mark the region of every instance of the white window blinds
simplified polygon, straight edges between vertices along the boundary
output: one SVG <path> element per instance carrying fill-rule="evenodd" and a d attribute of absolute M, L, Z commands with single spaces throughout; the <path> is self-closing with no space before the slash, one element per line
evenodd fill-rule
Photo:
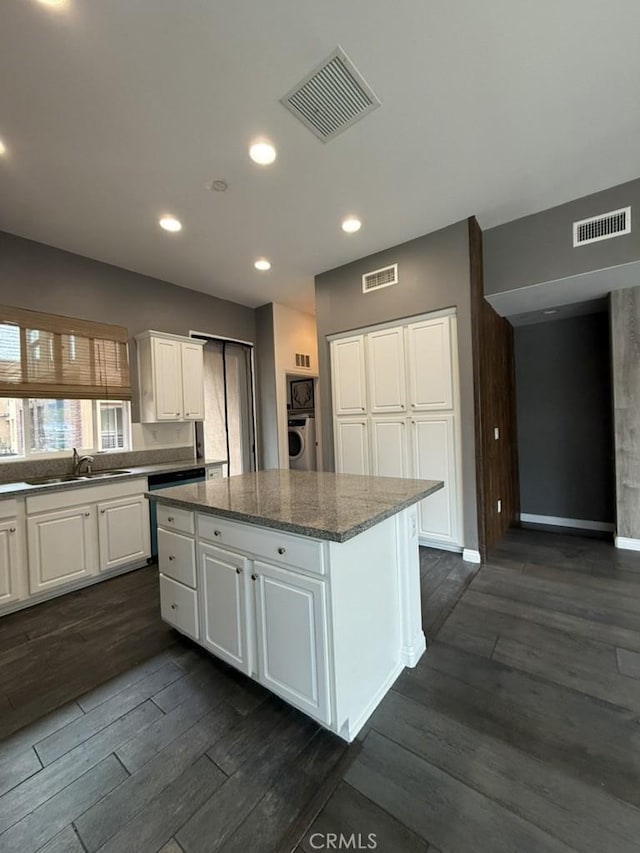
<path fill-rule="evenodd" d="M 124 327 L 5 306 L 0 306 L 0 397 L 121 400 L 130 400 L 132 395 L 128 359 L 128 330 Z"/>

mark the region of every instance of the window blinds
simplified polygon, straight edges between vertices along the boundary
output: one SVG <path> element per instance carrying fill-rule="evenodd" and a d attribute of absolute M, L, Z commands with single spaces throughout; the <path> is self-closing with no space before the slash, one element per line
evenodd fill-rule
<path fill-rule="evenodd" d="M 130 400 L 132 396 L 128 358 L 128 330 L 124 327 L 5 306 L 0 306 L 0 397 L 78 399 L 107 399 Z"/>

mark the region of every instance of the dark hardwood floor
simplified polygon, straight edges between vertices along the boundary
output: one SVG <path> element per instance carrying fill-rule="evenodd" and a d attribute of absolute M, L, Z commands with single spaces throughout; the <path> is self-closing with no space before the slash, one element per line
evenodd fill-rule
<path fill-rule="evenodd" d="M 511 530 L 480 570 L 447 553 L 422 550 L 423 620 L 430 648 L 414 670 L 404 670 L 356 743 L 350 747 L 239 674 L 166 628 L 159 620 L 156 570 L 150 567 L 0 620 L 0 851 L 63 853 L 90 851 L 167 853 L 225 851 L 316 851 L 330 834 L 359 835 L 363 845 L 374 832 L 377 850 L 481 853 L 557 851 L 638 852 L 640 825 L 640 555 L 615 551 L 607 542 L 566 535 Z"/>

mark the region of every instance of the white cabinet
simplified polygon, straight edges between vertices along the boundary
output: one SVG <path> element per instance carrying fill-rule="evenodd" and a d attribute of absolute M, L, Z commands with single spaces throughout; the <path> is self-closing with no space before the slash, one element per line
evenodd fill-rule
<path fill-rule="evenodd" d="M 372 467 L 372 474 L 376 476 L 405 477 L 409 476 L 409 469 L 407 454 L 407 425 L 405 416 L 397 417 L 371 417 L 371 435 L 372 445 L 371 449 Z"/>
<path fill-rule="evenodd" d="M 16 518 L 11 519 L 0 522 L 0 606 L 16 601 L 20 596 L 19 588 L 20 584 L 20 574 L 23 570 L 18 543 L 18 523 Z"/>
<path fill-rule="evenodd" d="M 98 503 L 99 552 L 100 572 L 145 559 L 150 556 L 149 510 L 147 500 L 141 495 Z"/>
<path fill-rule="evenodd" d="M 97 574 L 98 568 L 98 547 L 95 505 L 83 505 L 27 518 L 27 526 L 30 592 L 34 594 Z"/>
<path fill-rule="evenodd" d="M 283 698 L 320 721 L 329 722 L 329 702 L 327 682 L 327 640 L 325 582 L 285 570 L 256 560 L 253 571 L 257 624 L 258 669 L 260 682 Z"/>
<path fill-rule="evenodd" d="M 401 326 L 369 333 L 366 340 L 367 356 L 367 368 L 369 392 L 369 411 L 374 414 L 404 411 L 406 407 L 405 396 L 405 373 L 404 331 Z"/>
<path fill-rule="evenodd" d="M 419 508 L 419 535 L 435 542 L 456 544 L 458 534 L 457 511 L 457 494 L 458 496 L 454 428 L 454 420 L 452 415 L 420 416 L 412 420 L 412 443 L 414 455 L 414 469 L 417 477 L 427 479 L 444 480 L 444 488 L 421 501 Z"/>
<path fill-rule="evenodd" d="M 198 582 L 202 619 L 202 644 L 218 656 L 247 674 L 252 672 L 252 663 L 249 651 L 248 586 L 250 579 L 250 561 L 244 557 L 206 544 L 200 544 Z"/>
<path fill-rule="evenodd" d="M 189 343 L 181 342 L 181 370 L 183 398 L 182 403 L 182 409 L 185 419 L 198 420 L 204 420 L 204 393 L 203 370 L 203 346 L 199 343 Z"/>
<path fill-rule="evenodd" d="M 410 407 L 412 411 L 449 410 L 453 408 L 453 365 L 451 339 L 451 317 L 445 316 L 414 323 L 407 327 L 408 360 L 409 368 L 409 389 Z"/>
<path fill-rule="evenodd" d="M 147 332 L 137 336 L 139 382 L 140 390 L 140 414 L 142 423 L 169 421 L 200 420 L 204 419 L 204 381 L 203 352 L 204 342 L 182 337 L 154 332 Z"/>
<path fill-rule="evenodd" d="M 365 475 L 370 473 L 369 456 L 368 422 L 366 418 L 361 419 L 345 418 L 336 418 L 335 426 L 336 470 L 341 473 Z"/>
<path fill-rule="evenodd" d="M 333 341 L 331 345 L 331 357 L 334 410 L 335 415 L 357 415 L 365 413 L 367 408 L 364 335 L 357 336 Z"/>

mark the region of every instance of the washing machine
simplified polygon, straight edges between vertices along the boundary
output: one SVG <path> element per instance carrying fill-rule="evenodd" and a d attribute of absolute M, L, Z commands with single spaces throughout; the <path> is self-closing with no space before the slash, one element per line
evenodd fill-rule
<path fill-rule="evenodd" d="M 301 415 L 288 420 L 289 465 L 292 470 L 316 470 L 316 453 L 315 420 L 313 415 Z"/>

